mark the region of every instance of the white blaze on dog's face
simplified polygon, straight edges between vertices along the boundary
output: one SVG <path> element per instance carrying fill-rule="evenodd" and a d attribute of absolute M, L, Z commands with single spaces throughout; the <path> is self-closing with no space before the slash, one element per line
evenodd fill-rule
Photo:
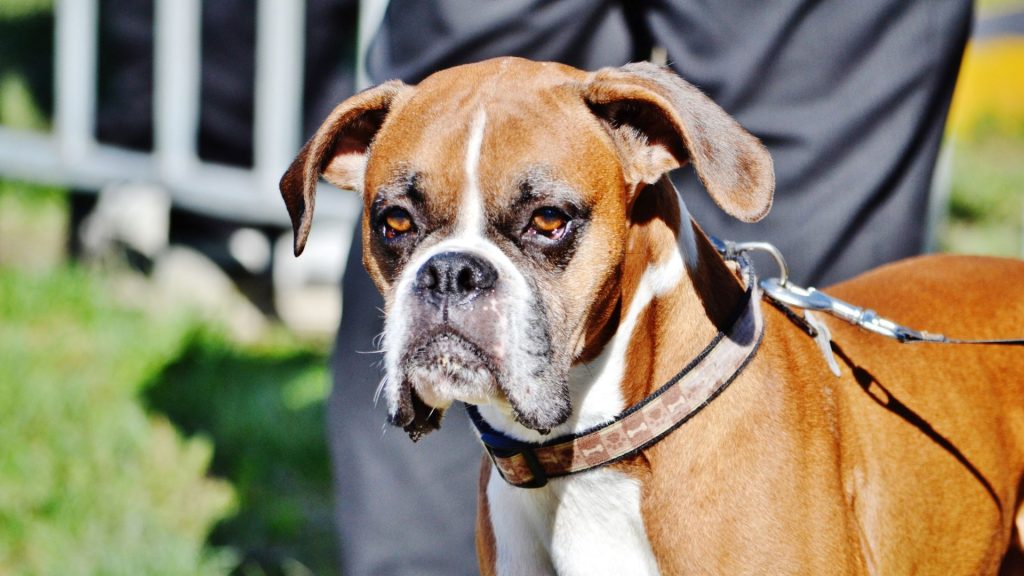
<path fill-rule="evenodd" d="M 572 364 L 595 357 L 614 330 L 620 295 L 619 285 L 631 205 L 638 191 L 691 157 L 713 196 L 731 213 L 752 221 L 767 212 L 767 202 L 735 193 L 750 182 L 724 183 L 717 171 L 728 170 L 737 181 L 765 167 L 746 165 L 702 132 L 705 124 L 735 123 L 699 93 L 668 72 L 644 64 L 590 74 L 561 65 L 504 58 L 439 72 L 413 88 L 393 82 L 359 94 L 338 107 L 300 154 L 281 184 L 296 230 L 296 252 L 300 252 L 309 228 L 316 178 L 320 173 L 337 186 L 362 190 L 364 265 L 386 298 L 384 395 L 392 422 L 416 437 L 439 424 L 440 414 L 454 401 L 505 405 L 522 425 L 540 431 L 563 423 L 571 413 L 568 377 Z M 698 129 L 686 129 L 692 111 L 670 101 L 674 89 L 687 107 L 713 107 Z"/>

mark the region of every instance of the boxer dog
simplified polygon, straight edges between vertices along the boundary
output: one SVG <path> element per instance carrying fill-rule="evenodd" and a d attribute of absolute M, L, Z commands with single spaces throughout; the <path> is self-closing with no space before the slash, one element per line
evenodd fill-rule
<path fill-rule="evenodd" d="M 1024 353 L 1021 348 L 898 343 L 830 319 L 831 350 L 840 361 L 840 377 L 833 376 L 800 319 L 766 303 L 691 220 L 665 174 L 690 163 L 719 207 L 742 221 L 757 221 L 771 208 L 774 180 L 771 160 L 763 145 L 696 89 L 666 69 L 643 63 L 586 73 L 563 65 L 505 58 L 439 71 L 415 87 L 392 81 L 357 94 L 336 107 L 282 178 L 281 189 L 295 228 L 295 253 L 301 253 L 311 225 L 317 178 L 362 193 L 364 265 L 386 299 L 383 396 L 392 422 L 417 437 L 439 426 L 442 414 L 457 400 L 468 404 L 487 451 L 481 473 L 477 548 L 483 574 L 988 574 L 1015 569 L 1024 463 Z M 892 264 L 830 289 L 831 293 L 912 326 L 968 337 L 1011 337 L 1024 330 L 1024 263 L 1000 259 L 932 256 Z"/>

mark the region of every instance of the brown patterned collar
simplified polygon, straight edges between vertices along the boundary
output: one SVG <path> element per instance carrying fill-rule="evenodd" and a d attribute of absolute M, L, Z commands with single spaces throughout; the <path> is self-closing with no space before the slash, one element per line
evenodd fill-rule
<path fill-rule="evenodd" d="M 728 332 L 719 332 L 701 353 L 662 387 L 609 422 L 586 431 L 557 438 L 537 444 L 516 440 L 494 429 L 484 421 L 475 406 L 467 406 L 467 410 L 478 432 L 485 449 L 502 477 L 511 485 L 532 489 L 544 486 L 549 479 L 597 468 L 633 455 L 654 444 L 688 421 L 718 396 L 742 371 L 757 352 L 763 333 L 763 320 L 760 308 L 760 291 L 749 265 L 739 260 L 748 287 Z"/>

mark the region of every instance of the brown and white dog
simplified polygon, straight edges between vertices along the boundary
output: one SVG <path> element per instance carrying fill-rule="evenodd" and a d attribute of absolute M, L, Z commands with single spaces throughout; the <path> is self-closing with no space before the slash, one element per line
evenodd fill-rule
<path fill-rule="evenodd" d="M 391 81 L 356 95 L 337 106 L 282 179 L 282 191 L 295 227 L 295 253 L 301 252 L 311 224 L 317 178 L 363 193 L 365 266 L 386 298 L 385 379 L 382 390 L 392 421 L 417 436 L 440 424 L 440 414 L 457 400 L 474 405 L 488 426 L 511 438 L 536 443 L 608 422 L 668 381 L 728 325 L 745 293 L 741 282 L 689 217 L 665 173 L 690 162 L 721 209 L 744 221 L 757 221 L 769 211 L 775 182 L 770 157 L 760 143 L 700 92 L 665 69 L 641 63 L 589 73 L 561 65 L 506 58 L 441 71 L 414 87 Z M 1024 353 L 1021 348 L 922 344 L 905 345 L 829 320 L 842 377 L 832 376 L 813 341 L 778 310 L 762 303 L 764 332 L 760 349 L 734 383 L 698 415 L 654 445 L 607 466 L 526 489 L 508 485 L 485 458 L 480 483 L 478 550 L 483 574 L 995 574 L 1016 549 L 1024 458 Z M 936 255 L 893 264 L 832 288 L 829 292 L 909 325 L 963 337 L 1010 337 L 1024 332 L 1024 263 L 1006 260 Z"/>

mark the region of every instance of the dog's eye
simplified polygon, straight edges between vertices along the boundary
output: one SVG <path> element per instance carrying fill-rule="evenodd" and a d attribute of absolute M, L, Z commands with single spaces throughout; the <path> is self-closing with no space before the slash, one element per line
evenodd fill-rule
<path fill-rule="evenodd" d="M 414 230 L 414 224 L 411 215 L 403 209 L 399 208 L 394 208 L 387 212 L 382 219 L 384 236 L 390 240 L 397 238 Z"/>
<path fill-rule="evenodd" d="M 554 239 L 559 238 L 564 233 L 570 218 L 563 212 L 555 208 L 545 207 L 537 210 L 532 214 L 529 230 L 538 234 Z"/>

